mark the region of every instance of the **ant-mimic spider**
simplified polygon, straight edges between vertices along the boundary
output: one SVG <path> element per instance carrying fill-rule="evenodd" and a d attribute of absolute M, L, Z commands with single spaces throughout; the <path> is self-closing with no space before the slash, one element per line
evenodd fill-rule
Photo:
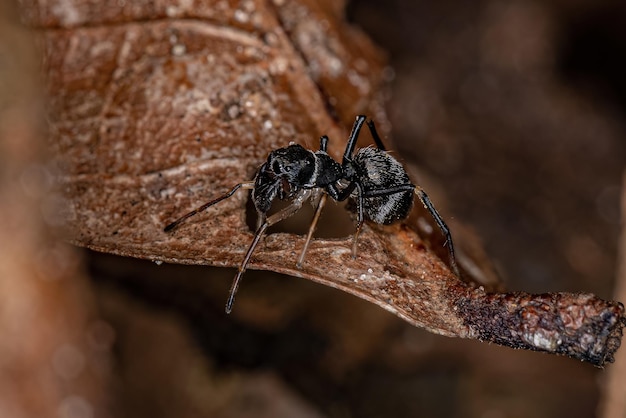
<path fill-rule="evenodd" d="M 165 232 L 171 231 L 185 220 L 230 197 L 240 189 L 251 189 L 252 200 L 258 214 L 257 230 L 231 286 L 225 312 L 230 314 L 241 278 L 257 245 L 269 227 L 295 214 L 307 200 L 318 203 L 301 253 L 296 265 L 300 269 L 327 196 L 336 201 L 343 201 L 350 198 L 356 206 L 357 224 L 352 243 L 352 256 L 356 258 L 358 237 L 365 219 L 380 224 L 387 225 L 406 218 L 412 209 L 414 192 L 433 218 L 444 235 L 449 250 L 451 267 L 458 276 L 458 271 L 451 236 L 447 226 L 424 191 L 412 183 L 402 165 L 387 152 L 371 119 L 367 124 L 377 148 L 369 147 L 359 149 L 355 152 L 356 142 L 366 117 L 359 114 L 352 128 L 341 165 L 327 154 L 328 139 L 326 135 L 320 137 L 320 150 L 313 152 L 296 143 L 270 152 L 267 160 L 259 169 L 253 181 L 238 184 L 225 194 L 202 205 L 163 228 Z M 288 206 L 271 215 L 267 215 L 275 199 L 291 201 Z"/>

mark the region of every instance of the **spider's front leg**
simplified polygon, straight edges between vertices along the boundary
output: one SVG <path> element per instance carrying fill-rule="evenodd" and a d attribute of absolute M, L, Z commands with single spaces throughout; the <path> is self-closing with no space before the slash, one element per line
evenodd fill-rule
<path fill-rule="evenodd" d="M 231 313 L 237 291 L 242 277 L 246 270 L 248 264 L 255 249 L 268 228 L 277 223 L 293 215 L 300 210 L 305 201 L 309 200 L 311 193 L 311 189 L 301 189 L 292 201 L 290 205 L 275 213 L 266 218 L 257 230 L 253 240 L 248 249 L 245 256 L 240 265 L 237 273 L 231 285 L 225 310 L 227 314 Z"/>
<path fill-rule="evenodd" d="M 241 188 L 249 190 L 254 188 L 254 182 L 247 182 L 245 183 L 240 183 L 233 187 L 230 191 L 219 197 L 206 203 L 190 212 L 189 212 L 168 225 L 164 227 L 164 232 L 168 232 L 174 229 L 181 223 L 187 219 L 197 214 L 222 201 L 231 197 L 235 192 Z"/>
<path fill-rule="evenodd" d="M 297 262 L 296 267 L 299 269 L 301 269 L 310 243 L 314 232 L 327 198 L 327 194 L 321 189 L 314 189 L 317 191 L 313 193 L 321 193 L 318 199 L 312 198 L 318 201 L 315 212 L 308 231 L 303 248 Z"/>
<path fill-rule="evenodd" d="M 352 158 L 352 154 L 356 146 L 357 140 L 361 130 L 362 126 L 366 119 L 366 116 L 362 115 L 356 117 L 355 122 L 353 126 L 347 143 L 342 162 L 342 166 L 344 167 L 350 162 Z"/>
<path fill-rule="evenodd" d="M 343 201 L 350 197 L 354 190 L 357 190 L 357 226 L 353 236 L 352 253 L 352 258 L 356 258 L 357 250 L 357 242 L 364 220 L 364 210 L 363 193 L 361 185 L 357 181 L 353 181 L 340 191 L 335 184 L 329 184 L 326 188 L 327 193 L 336 201 Z"/>

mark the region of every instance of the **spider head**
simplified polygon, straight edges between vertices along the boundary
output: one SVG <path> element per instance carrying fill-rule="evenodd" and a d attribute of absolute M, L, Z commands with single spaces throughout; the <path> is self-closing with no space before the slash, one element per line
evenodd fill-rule
<path fill-rule="evenodd" d="M 292 198 L 301 188 L 309 188 L 313 186 L 312 182 L 315 176 L 315 154 L 299 145 L 295 144 L 287 147 L 278 149 L 270 153 L 267 160 L 260 168 L 256 176 L 252 196 L 256 209 L 260 212 L 264 213 L 268 212 L 275 198 L 283 200 Z"/>

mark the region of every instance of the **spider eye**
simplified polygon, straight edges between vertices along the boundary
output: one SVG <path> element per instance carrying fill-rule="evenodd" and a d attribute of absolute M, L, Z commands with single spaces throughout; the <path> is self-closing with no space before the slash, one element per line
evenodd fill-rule
<path fill-rule="evenodd" d="M 283 161 L 274 161 L 272 164 L 272 171 L 277 175 L 286 174 L 290 174 L 296 169 L 296 165 L 291 163 L 286 163 Z"/>

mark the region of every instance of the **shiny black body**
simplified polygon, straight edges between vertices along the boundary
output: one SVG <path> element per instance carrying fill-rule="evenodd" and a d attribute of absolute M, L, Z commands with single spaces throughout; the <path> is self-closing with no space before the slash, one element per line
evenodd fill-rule
<path fill-rule="evenodd" d="M 357 239 L 365 219 L 386 225 L 406 218 L 412 209 L 414 192 L 432 215 L 444 234 L 450 251 L 452 268 L 457 272 L 451 238 L 447 227 L 424 192 L 413 184 L 401 164 L 386 151 L 372 121 L 367 124 L 377 147 L 362 148 L 354 152 L 359 134 L 366 117 L 357 115 L 340 165 L 327 154 L 328 136 L 321 136 L 319 150 L 314 152 L 296 144 L 272 151 L 265 162 L 259 169 L 253 182 L 237 184 L 232 190 L 192 211 L 165 227 L 166 232 L 173 229 L 184 220 L 231 196 L 240 188 L 252 189 L 251 197 L 259 217 L 258 227 L 253 240 L 241 264 L 232 285 L 225 311 L 230 312 L 239 283 L 255 248 L 268 227 L 292 215 L 300 209 L 303 203 L 313 198 L 319 202 L 297 265 L 301 266 L 327 195 L 336 201 L 351 200 L 357 214 L 357 225 L 353 239 L 352 254 L 356 257 Z M 288 206 L 268 217 L 272 204 L 276 199 L 291 201 Z"/>
<path fill-rule="evenodd" d="M 363 207 L 366 218 L 376 223 L 387 225 L 406 218 L 412 210 L 414 190 L 415 186 L 411 183 L 409 178 L 401 164 L 385 151 L 377 148 L 362 148 L 355 154 L 352 164 L 356 172 L 355 179 L 360 182 L 363 195 Z M 388 194 L 375 195 L 384 191 L 393 191 Z M 358 196 L 353 195 L 358 201 Z"/>
<path fill-rule="evenodd" d="M 342 178 L 342 167 L 327 154 L 325 146 L 315 153 L 297 144 L 292 144 L 287 147 L 276 150 L 270 153 L 267 160 L 259 169 L 254 181 L 254 187 L 252 191 L 252 200 L 258 212 L 264 214 L 270 210 L 273 201 L 277 198 L 281 200 L 292 199 L 301 189 L 327 188 L 330 184 L 334 184 Z"/>

